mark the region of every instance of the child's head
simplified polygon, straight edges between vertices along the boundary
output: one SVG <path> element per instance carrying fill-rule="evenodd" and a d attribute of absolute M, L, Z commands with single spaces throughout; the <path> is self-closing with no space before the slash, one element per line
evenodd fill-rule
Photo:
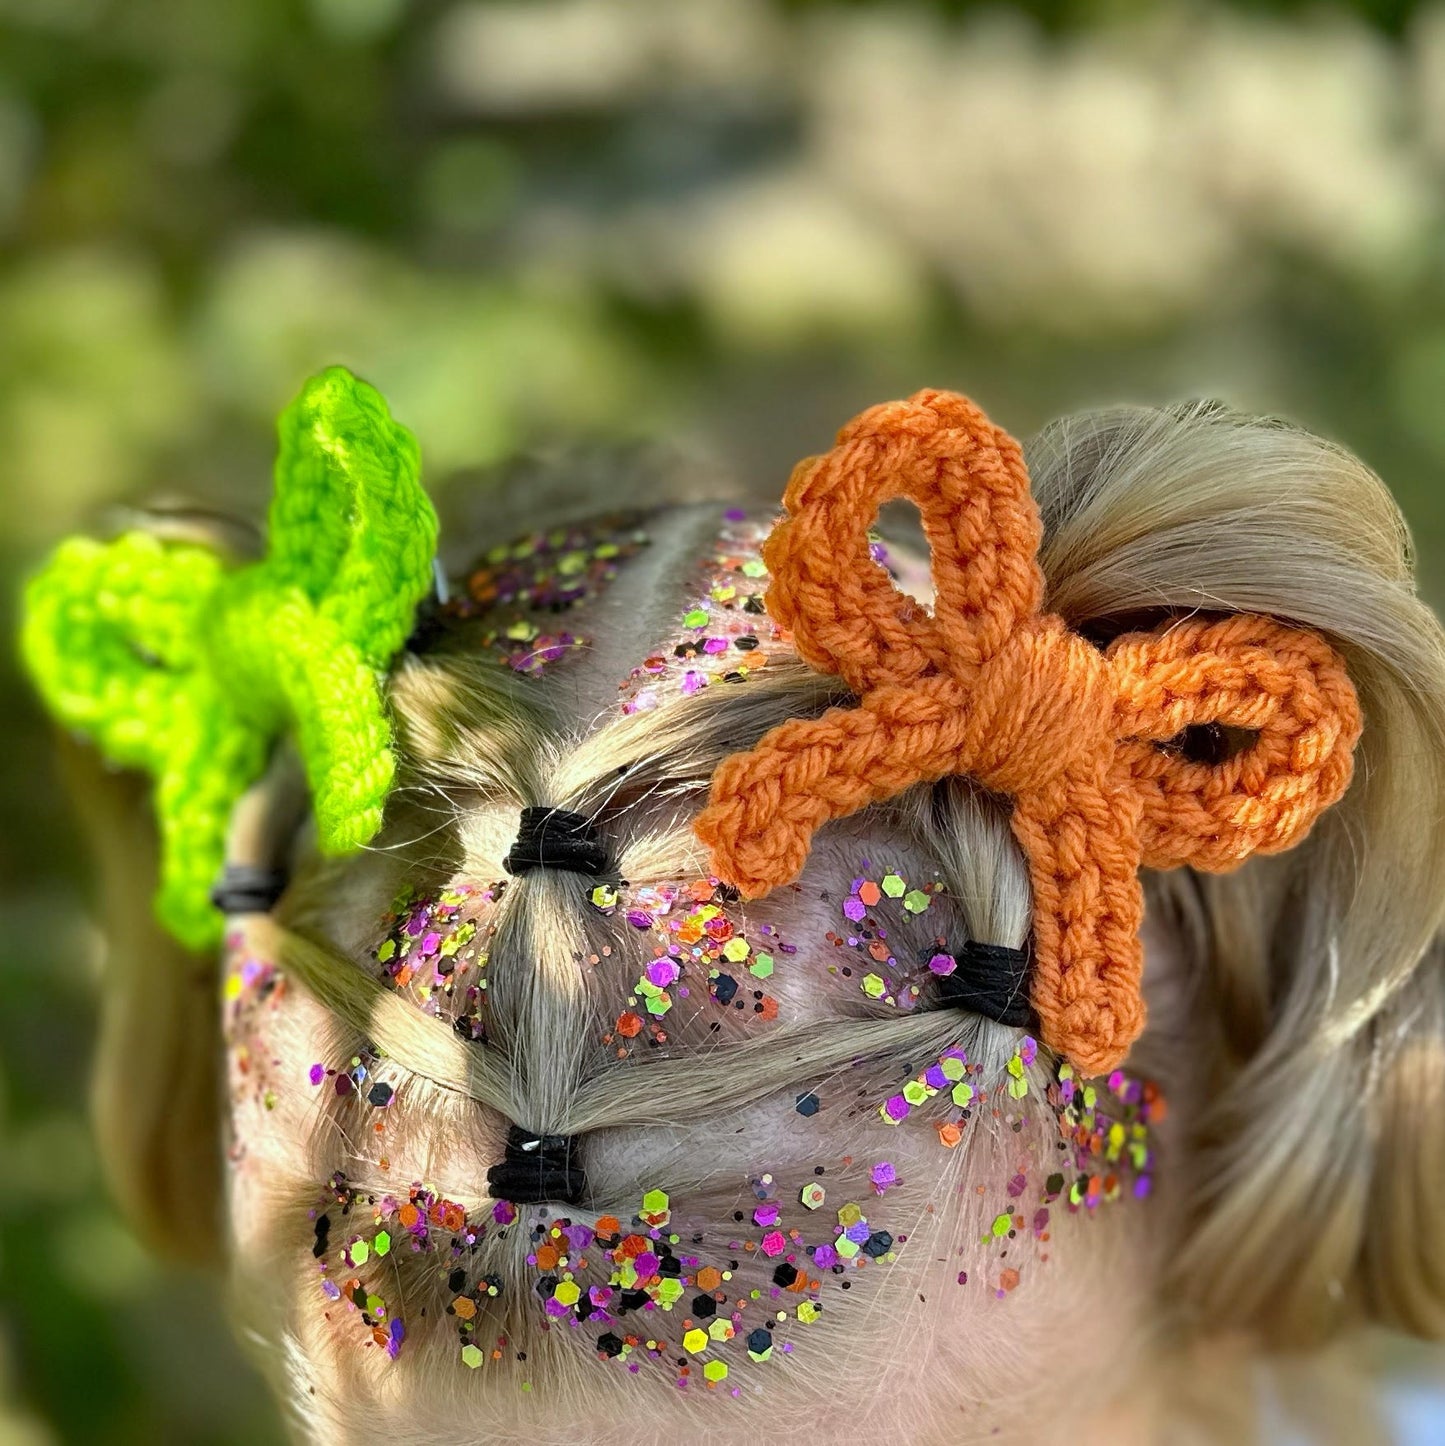
<path fill-rule="evenodd" d="M 857 702 L 844 683 L 805 664 L 763 605 L 771 509 L 684 505 L 579 521 L 554 510 L 521 539 L 488 538 L 391 669 L 385 689 L 398 757 L 383 830 L 362 854 L 334 860 L 291 838 L 296 767 L 281 754 L 232 826 L 230 861 L 291 870 L 275 913 L 233 918 L 225 949 L 227 1255 L 239 1318 L 298 1418 L 318 1440 L 744 1441 L 777 1429 L 829 1441 L 1085 1434 L 1162 1359 L 1204 1337 L 1258 1329 L 1270 1344 L 1311 1342 L 1351 1320 L 1444 1334 L 1445 983 L 1431 946 L 1445 902 L 1445 640 L 1412 589 L 1404 530 L 1386 490 L 1358 461 L 1300 430 L 1202 405 L 1093 413 L 1055 423 L 1026 453 L 1043 522 L 1044 606 L 1094 645 L 1197 615 L 1260 614 L 1318 632 L 1342 655 L 1365 719 L 1352 786 L 1297 848 L 1226 874 L 1146 873 L 1143 989 L 1149 1024 L 1121 1067 L 1094 1079 L 1068 1065 L 1022 1005 L 1038 905 L 1008 799 L 953 776 L 832 816 L 795 879 L 751 900 L 718 876 L 693 827 L 718 767 L 783 724 Z M 156 1111 L 123 1127 L 153 1142 L 128 1191 L 166 1220 L 196 1206 L 169 1191 L 178 1145 Z M 930 601 L 926 549 L 888 518 L 873 551 L 913 596 Z M 1202 767 L 1248 747 L 1232 728 L 1172 741 Z M 991 968 L 986 1004 L 949 982 L 967 955 Z M 131 1009 L 125 1042 L 147 1048 L 146 1011 Z"/>

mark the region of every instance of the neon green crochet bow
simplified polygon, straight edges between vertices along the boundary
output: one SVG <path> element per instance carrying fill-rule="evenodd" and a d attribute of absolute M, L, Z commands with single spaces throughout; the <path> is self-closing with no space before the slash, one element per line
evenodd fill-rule
<path fill-rule="evenodd" d="M 262 774 L 276 738 L 293 732 L 308 776 L 321 850 L 334 855 L 358 849 L 378 831 L 394 768 L 381 676 L 411 632 L 417 606 L 431 586 L 438 521 L 418 480 L 420 455 L 411 432 L 393 421 L 380 394 L 339 366 L 313 377 L 281 417 L 267 557 L 252 565 L 228 567 L 208 549 L 132 532 L 107 545 L 79 537 L 65 541 L 25 591 L 21 651 L 48 707 L 62 723 L 89 736 L 112 763 L 153 773 L 162 844 L 156 914 L 177 939 L 196 949 L 218 942 L 224 921 L 208 896 L 222 869 L 230 815 L 241 794 Z"/>

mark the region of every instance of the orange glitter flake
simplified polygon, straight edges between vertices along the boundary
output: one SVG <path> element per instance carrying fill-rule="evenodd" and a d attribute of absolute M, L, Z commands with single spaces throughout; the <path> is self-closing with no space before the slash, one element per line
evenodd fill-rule
<path fill-rule="evenodd" d="M 414 1204 L 408 1203 L 399 1208 L 398 1217 L 403 1228 L 410 1230 L 418 1223 L 421 1217 L 421 1212 Z"/>
<path fill-rule="evenodd" d="M 605 1215 L 598 1218 L 595 1225 L 595 1234 L 603 1240 L 618 1235 L 621 1229 L 620 1222 L 617 1217 L 610 1215 Z"/>
<path fill-rule="evenodd" d="M 618 1018 L 616 1024 L 616 1032 L 624 1038 L 635 1038 L 641 1031 L 643 1027 L 643 1021 L 638 1014 L 629 1011 L 621 1014 Z"/>
<path fill-rule="evenodd" d="M 470 1320 L 476 1316 L 476 1304 L 471 1298 L 464 1296 L 459 1296 L 452 1303 L 452 1310 L 455 1315 L 464 1320 Z"/>
<path fill-rule="evenodd" d="M 880 888 L 875 882 L 866 881 L 858 888 L 858 897 L 865 906 L 870 908 L 878 905 L 882 897 Z"/>
<path fill-rule="evenodd" d="M 559 1253 L 556 1247 L 550 1244 L 545 1244 L 537 1248 L 536 1255 L 536 1266 L 543 1271 L 549 1271 L 557 1266 L 559 1259 Z"/>
<path fill-rule="evenodd" d="M 716 1290 L 722 1285 L 722 1276 L 720 1271 L 713 1267 L 704 1267 L 698 1270 L 696 1277 L 696 1285 L 699 1290 L 711 1292 Z"/>

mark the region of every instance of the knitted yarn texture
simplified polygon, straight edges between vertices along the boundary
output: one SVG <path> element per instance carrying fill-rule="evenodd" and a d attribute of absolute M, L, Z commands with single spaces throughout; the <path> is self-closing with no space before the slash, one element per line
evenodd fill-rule
<path fill-rule="evenodd" d="M 25 590 L 21 641 L 23 661 L 57 720 L 92 739 L 111 763 L 152 773 L 162 846 L 156 913 L 170 931 L 191 948 L 217 942 L 224 922 L 208 895 L 222 871 L 230 815 L 241 794 L 261 775 L 277 737 L 293 732 L 310 785 L 320 847 L 333 855 L 355 850 L 376 834 L 395 767 L 380 677 L 411 631 L 417 606 L 431 586 L 438 521 L 419 483 L 419 453 L 411 432 L 393 421 L 380 394 L 339 366 L 314 376 L 281 416 L 266 558 L 248 566 L 228 567 L 208 549 L 133 531 L 107 544 L 77 537 L 64 542 Z"/>
<path fill-rule="evenodd" d="M 718 767 L 696 829 L 719 876 L 754 898 L 798 875 L 817 828 L 920 783 L 963 774 L 1013 802 L 1012 829 L 1029 865 L 1034 907 L 1032 1002 L 1044 1041 L 1091 1075 L 1116 1067 L 1143 1028 L 1140 866 L 1228 871 L 1251 855 L 1289 849 L 1348 788 L 1361 726 L 1360 708 L 1340 655 L 1320 636 L 1259 615 L 1175 619 L 1099 650 L 1043 609 L 1044 581 L 1037 559 L 1042 529 L 1020 447 L 969 399 L 943 390 L 866 410 L 842 429 L 831 452 L 799 463 L 784 494 L 787 513 L 763 548 L 772 579 L 766 605 L 809 665 L 843 679 L 859 700 L 812 720 L 790 720 Z M 900 591 L 869 553 L 868 532 L 882 503 L 901 496 L 917 505 L 931 551 L 936 600 L 928 610 Z M 1178 743 L 1187 728 L 1210 723 L 1244 731 L 1249 745 L 1219 764 L 1192 761 Z"/>

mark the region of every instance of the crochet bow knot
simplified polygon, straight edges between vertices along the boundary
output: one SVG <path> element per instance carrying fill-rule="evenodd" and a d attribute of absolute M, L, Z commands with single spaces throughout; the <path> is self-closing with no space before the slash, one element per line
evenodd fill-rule
<path fill-rule="evenodd" d="M 326 853 L 348 853 L 376 834 L 394 767 L 378 678 L 410 633 L 417 604 L 431 586 L 436 517 L 418 481 L 419 455 L 412 434 L 393 421 L 380 394 L 338 366 L 314 377 L 281 417 L 268 555 L 262 562 L 230 569 L 208 549 L 131 532 L 106 545 L 79 537 L 65 542 L 26 589 L 22 641 L 24 659 L 50 709 L 64 724 L 90 736 L 112 763 L 153 773 L 162 847 L 157 914 L 179 940 L 198 948 L 218 940 L 224 922 L 208 896 L 222 867 L 230 813 L 242 793 L 261 775 L 276 737 L 293 729 L 312 793 L 319 843 Z"/>
<path fill-rule="evenodd" d="M 1046 1041 L 1091 1074 L 1115 1067 L 1143 1027 L 1140 865 L 1229 870 L 1251 854 L 1292 847 L 1348 786 L 1361 725 L 1358 704 L 1341 659 L 1321 637 L 1259 616 L 1180 620 L 1118 639 L 1102 653 L 1042 608 L 1044 581 L 1036 559 L 1042 530 L 1019 445 L 961 395 L 930 391 L 865 411 L 842 431 L 832 452 L 799 464 L 784 496 L 788 513 L 763 549 L 772 578 L 767 605 L 807 663 L 842 678 L 859 698 L 856 706 L 785 723 L 719 767 L 697 829 L 719 874 L 753 898 L 797 876 L 817 828 L 923 781 L 964 774 L 1013 801 L 1013 831 L 1028 861 L 1035 908 L 1031 1001 Z M 868 531 L 881 504 L 898 496 L 915 502 L 931 549 L 935 599 L 930 611 L 899 591 L 869 552 Z M 1201 724 L 1241 730 L 1249 745 L 1218 763 L 1192 761 L 1180 741 Z"/>

